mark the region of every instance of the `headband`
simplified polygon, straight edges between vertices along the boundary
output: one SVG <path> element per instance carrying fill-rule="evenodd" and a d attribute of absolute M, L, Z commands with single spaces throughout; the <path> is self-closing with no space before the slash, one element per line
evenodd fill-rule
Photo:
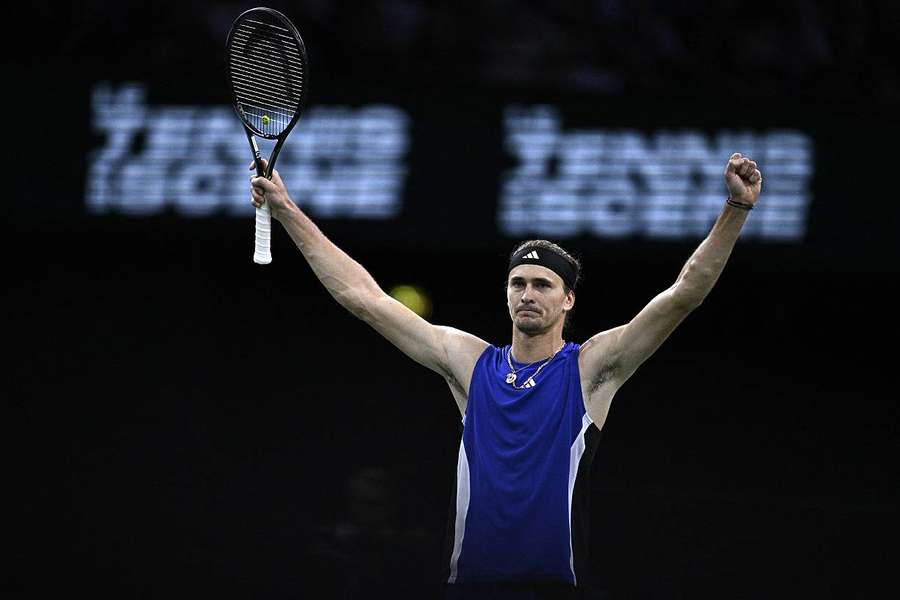
<path fill-rule="evenodd" d="M 548 248 L 532 246 L 524 249 L 514 255 L 510 260 L 508 269 L 508 273 L 518 266 L 524 264 L 528 264 L 542 266 L 547 268 L 558 274 L 569 289 L 574 289 L 577 276 L 577 274 L 569 262 L 560 254 Z"/>

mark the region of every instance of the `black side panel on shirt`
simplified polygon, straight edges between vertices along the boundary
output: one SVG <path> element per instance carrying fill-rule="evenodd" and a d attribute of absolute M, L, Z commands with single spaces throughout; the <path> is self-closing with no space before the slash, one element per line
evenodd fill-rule
<path fill-rule="evenodd" d="M 591 468 L 601 437 L 601 431 L 595 424 L 591 424 L 584 432 L 585 450 L 580 460 L 573 489 L 572 506 L 572 545 L 574 569 L 578 587 L 582 586 L 588 581 L 590 568 L 589 555 L 589 548 L 591 492 Z"/>

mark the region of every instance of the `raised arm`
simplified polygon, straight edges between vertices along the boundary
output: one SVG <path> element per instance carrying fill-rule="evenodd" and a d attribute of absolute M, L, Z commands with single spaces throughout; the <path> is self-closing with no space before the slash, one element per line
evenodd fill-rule
<path fill-rule="evenodd" d="M 716 283 L 733 249 L 749 211 L 757 201 L 761 188 L 762 178 L 755 162 L 736 153 L 730 158 L 725 171 L 725 179 L 729 194 L 729 199 L 709 234 L 687 261 L 673 285 L 653 298 L 628 324 L 597 334 L 582 345 L 579 361 L 582 377 L 588 381 L 592 390 L 608 385 L 614 391 L 624 383 L 646 359 L 650 357 L 692 310 L 700 305 Z"/>
<path fill-rule="evenodd" d="M 367 323 L 413 360 L 444 376 L 452 386 L 467 395 L 472 369 L 487 343 L 474 336 L 453 328 L 432 325 L 383 291 L 370 274 L 358 263 L 329 240 L 292 200 L 276 169 L 271 181 L 258 177 L 251 178 L 251 201 L 255 207 L 267 202 L 273 217 L 283 225 L 320 281 L 337 302 L 355 316 Z"/>

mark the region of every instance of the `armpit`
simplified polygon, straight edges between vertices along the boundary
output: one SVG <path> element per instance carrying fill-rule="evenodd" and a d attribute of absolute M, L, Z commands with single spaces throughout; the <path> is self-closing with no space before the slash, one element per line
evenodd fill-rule
<path fill-rule="evenodd" d="M 615 370 L 613 365 L 608 365 L 600 369 L 595 373 L 590 376 L 587 382 L 587 388 L 589 393 L 592 394 L 611 380 Z"/>
<path fill-rule="evenodd" d="M 579 366 L 584 387 L 592 393 L 612 380 L 615 376 L 620 363 L 612 349 L 611 343 L 624 326 L 601 333 L 592 337 L 583 344 L 580 349 Z"/>
<path fill-rule="evenodd" d="M 445 379 L 451 391 L 451 393 L 462 417 L 465 413 L 467 402 L 467 395 L 455 378 L 451 376 L 446 376 Z"/>

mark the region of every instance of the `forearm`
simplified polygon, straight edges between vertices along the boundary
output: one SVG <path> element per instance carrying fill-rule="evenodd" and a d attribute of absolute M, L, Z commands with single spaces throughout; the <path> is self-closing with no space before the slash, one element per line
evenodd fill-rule
<path fill-rule="evenodd" d="M 724 268 L 729 258 L 748 215 L 748 211 L 726 204 L 709 234 L 687 261 L 680 273 L 675 285 L 675 292 L 686 304 L 699 305 L 713 288 Z"/>
<path fill-rule="evenodd" d="M 359 318 L 363 318 L 367 304 L 372 299 L 384 293 L 374 278 L 357 262 L 328 239 L 315 224 L 301 211 L 295 208 L 284 214 L 279 216 L 279 220 L 303 255 L 317 277 L 332 296 L 344 307 Z"/>

